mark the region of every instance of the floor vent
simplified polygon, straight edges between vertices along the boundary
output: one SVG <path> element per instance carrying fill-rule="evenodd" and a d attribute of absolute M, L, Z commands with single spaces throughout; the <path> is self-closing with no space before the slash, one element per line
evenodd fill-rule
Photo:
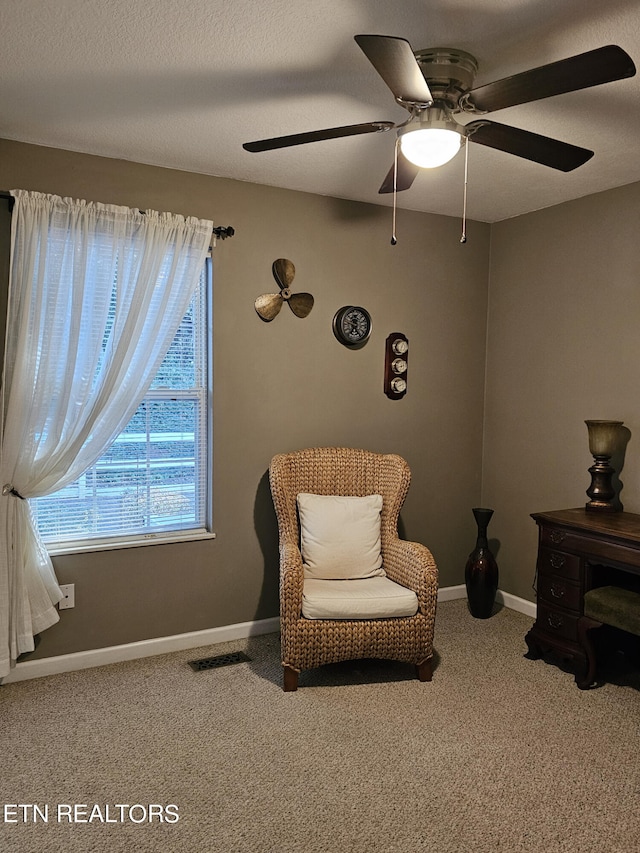
<path fill-rule="evenodd" d="M 197 672 L 213 669 L 238 663 L 250 661 L 251 660 L 245 653 L 240 651 L 201 659 L 188 662 L 192 669 Z"/>

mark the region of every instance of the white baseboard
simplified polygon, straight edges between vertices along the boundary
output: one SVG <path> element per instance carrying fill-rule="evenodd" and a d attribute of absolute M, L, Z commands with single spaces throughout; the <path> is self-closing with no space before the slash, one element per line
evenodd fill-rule
<path fill-rule="evenodd" d="M 176 635 L 151 639 L 120 645 L 95 649 L 18 663 L 2 681 L 3 684 L 125 661 L 229 641 L 279 631 L 279 616 L 262 620 L 235 624 Z"/>
<path fill-rule="evenodd" d="M 131 643 L 27 661 L 18 663 L 0 683 L 4 684 L 125 661 L 255 636 L 279 630 L 279 616 L 267 619 L 241 623 L 171 636 L 150 639 Z M 495 600 L 505 606 L 535 618 L 536 604 L 498 590 Z M 466 598 L 466 586 L 462 585 L 440 588 L 438 592 L 438 602 Z"/>
<path fill-rule="evenodd" d="M 496 594 L 496 602 L 508 608 L 522 613 L 535 619 L 537 610 L 536 604 L 509 593 L 498 590 Z M 441 588 L 438 591 L 438 601 L 446 601 L 466 598 L 467 594 L 465 584 Z"/>
<path fill-rule="evenodd" d="M 439 588 L 437 598 L 438 602 L 461 599 L 462 598 L 466 598 L 466 586 L 462 583 L 461 585 Z"/>
<path fill-rule="evenodd" d="M 512 594 L 498 590 L 496 596 L 496 601 L 511 609 L 535 619 L 537 612 L 537 607 L 536 603 L 521 598 Z"/>

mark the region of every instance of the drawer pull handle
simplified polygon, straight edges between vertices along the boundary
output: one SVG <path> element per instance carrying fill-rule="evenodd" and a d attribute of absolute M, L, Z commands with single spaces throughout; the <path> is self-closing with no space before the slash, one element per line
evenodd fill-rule
<path fill-rule="evenodd" d="M 548 623 L 551 627 L 555 629 L 559 629 L 563 624 L 563 619 L 559 614 L 550 613 L 547 618 Z"/>
<path fill-rule="evenodd" d="M 555 554 L 551 554 L 549 559 L 552 567 L 556 569 L 559 569 L 563 567 L 566 561 L 565 555 L 553 553 Z"/>
<path fill-rule="evenodd" d="M 553 543 L 558 544 L 564 540 L 566 535 L 563 531 L 554 529 L 550 531 L 550 538 Z"/>
<path fill-rule="evenodd" d="M 565 587 L 556 584 L 552 584 L 550 588 L 551 595 L 555 598 L 560 599 L 564 596 L 565 592 Z"/>

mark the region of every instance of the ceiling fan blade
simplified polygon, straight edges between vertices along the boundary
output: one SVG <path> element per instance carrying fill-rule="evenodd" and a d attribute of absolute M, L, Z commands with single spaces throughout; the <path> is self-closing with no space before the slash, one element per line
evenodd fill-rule
<path fill-rule="evenodd" d="M 508 107 L 587 88 L 625 78 L 635 76 L 636 70 L 633 61 L 623 49 L 615 45 L 608 45 L 566 59 L 535 68 L 471 90 L 460 99 L 459 105 L 463 110 L 471 112 L 490 112 Z"/>
<path fill-rule="evenodd" d="M 398 166 L 396 184 L 396 191 L 402 191 L 410 188 L 414 180 L 420 171 L 419 167 L 410 162 L 399 149 L 398 154 Z M 378 191 L 379 194 L 390 193 L 394 192 L 394 166 L 392 166 Z"/>
<path fill-rule="evenodd" d="M 402 38 L 377 35 L 355 35 L 355 40 L 396 98 L 402 104 L 414 105 L 425 108 L 433 103 L 432 95 L 408 41 Z"/>
<path fill-rule="evenodd" d="M 307 317 L 314 305 L 314 297 L 309 293 L 304 292 L 292 294 L 288 301 L 289 306 L 295 315 L 300 318 Z"/>
<path fill-rule="evenodd" d="M 244 149 L 251 152 L 260 152 L 331 139 L 370 133 L 387 131 L 395 127 L 394 122 L 379 121 L 325 129 L 250 142 L 242 144 Z"/>
<path fill-rule="evenodd" d="M 277 316 L 281 309 L 284 301 L 280 294 L 264 294 L 255 299 L 255 311 L 266 321 L 271 321 Z"/>
<path fill-rule="evenodd" d="M 465 125 L 465 132 L 471 141 L 521 157 L 564 172 L 571 171 L 587 162 L 593 155 L 593 151 L 528 131 L 486 120 L 479 120 Z"/>

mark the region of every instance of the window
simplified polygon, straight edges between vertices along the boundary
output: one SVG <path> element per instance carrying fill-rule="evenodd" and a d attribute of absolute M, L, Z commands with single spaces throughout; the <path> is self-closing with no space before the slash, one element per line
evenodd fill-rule
<path fill-rule="evenodd" d="M 166 356 L 145 398 L 128 424 L 98 461 L 72 484 L 50 495 L 34 499 L 30 503 L 41 536 L 51 553 L 111 546 L 134 545 L 206 534 L 210 526 L 210 421 L 208 414 L 210 355 L 208 314 L 211 290 L 211 263 L 208 258 L 197 289 Z"/>

